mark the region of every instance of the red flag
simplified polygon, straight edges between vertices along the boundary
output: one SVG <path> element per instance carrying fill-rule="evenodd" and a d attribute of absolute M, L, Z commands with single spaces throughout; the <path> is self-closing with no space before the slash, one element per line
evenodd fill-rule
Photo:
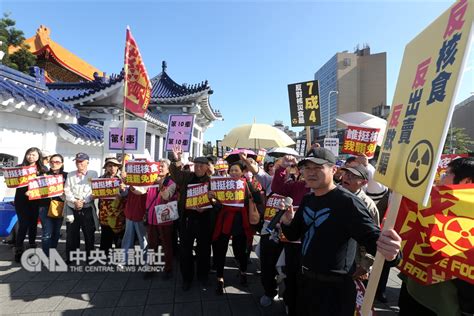
<path fill-rule="evenodd" d="M 130 29 L 127 26 L 126 36 L 125 59 L 125 87 L 124 98 L 125 108 L 139 117 L 143 117 L 151 98 L 151 90 L 152 86 L 136 42 L 131 33 Z"/>
<path fill-rule="evenodd" d="M 402 247 L 403 259 L 399 266 L 402 272 L 422 284 L 432 284 L 456 278 L 462 279 L 474 285 L 474 184 L 465 184 L 461 185 L 454 185 L 434 187 L 431 192 L 430 202 L 426 208 L 406 198 L 403 198 L 394 228 L 402 238 Z"/>

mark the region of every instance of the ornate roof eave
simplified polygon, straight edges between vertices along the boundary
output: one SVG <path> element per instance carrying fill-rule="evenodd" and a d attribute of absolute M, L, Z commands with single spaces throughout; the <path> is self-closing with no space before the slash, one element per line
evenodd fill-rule
<path fill-rule="evenodd" d="M 205 117 L 211 121 L 215 121 L 217 120 L 222 121 L 224 117 L 220 116 L 216 115 L 216 114 L 211 107 L 209 103 L 209 98 L 203 98 L 199 103 L 199 104 L 201 107 L 201 113 L 203 113 Z"/>
<path fill-rule="evenodd" d="M 33 53 L 37 56 L 41 55 L 47 51 L 48 52 L 50 56 L 52 56 L 55 61 L 68 70 L 85 79 L 86 80 L 93 80 L 93 74 L 89 75 L 83 73 L 73 68 L 68 64 L 58 57 L 51 46 L 48 44 L 43 47 L 38 51 Z"/>
<path fill-rule="evenodd" d="M 60 126 L 59 127 L 59 136 L 65 140 L 75 145 L 80 145 L 93 146 L 97 147 L 98 146 L 103 146 L 103 141 L 94 141 L 74 136 Z"/>
<path fill-rule="evenodd" d="M 63 101 L 69 104 L 78 105 L 84 105 L 89 104 L 110 96 L 115 93 L 118 93 L 117 98 L 119 99 L 123 99 L 123 79 L 103 89 L 96 91 L 92 91 L 85 94 L 80 97 L 72 97 L 63 99 Z"/>
<path fill-rule="evenodd" d="M 191 102 L 195 101 L 203 96 L 207 96 L 211 90 L 210 88 L 208 89 L 191 94 L 184 96 L 173 97 L 165 98 L 151 98 L 151 103 L 156 104 L 162 106 L 160 105 L 166 106 L 167 103 L 175 104 L 180 103 L 184 103 Z"/>
<path fill-rule="evenodd" d="M 34 113 L 39 114 L 41 119 L 46 120 L 50 120 L 54 119 L 59 123 L 76 123 L 79 112 L 69 105 L 56 99 L 49 94 L 45 86 L 43 86 L 32 77 L 21 73 L 5 66 L 0 65 L 0 111 L 12 113 L 16 111 L 23 112 L 30 115 Z"/>

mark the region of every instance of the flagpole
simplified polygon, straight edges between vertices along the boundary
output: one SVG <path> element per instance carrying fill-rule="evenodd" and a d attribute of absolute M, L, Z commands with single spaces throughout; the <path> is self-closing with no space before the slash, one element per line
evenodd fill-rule
<path fill-rule="evenodd" d="M 130 30 L 130 26 L 127 26 L 126 35 L 125 59 L 124 66 L 124 85 L 123 106 L 123 111 L 122 132 L 122 173 L 125 172 L 125 137 L 126 117 L 126 101 L 128 90 L 127 80 L 128 68 L 129 41 L 128 38 Z"/>

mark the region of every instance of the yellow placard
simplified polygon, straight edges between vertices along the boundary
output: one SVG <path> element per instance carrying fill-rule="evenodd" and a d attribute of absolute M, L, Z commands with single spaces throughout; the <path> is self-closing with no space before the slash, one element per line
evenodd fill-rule
<path fill-rule="evenodd" d="M 379 155 L 375 180 L 384 184 L 393 190 L 419 203 L 426 205 L 431 189 L 454 108 L 454 95 L 463 62 L 467 55 L 466 48 L 470 38 L 474 12 L 474 1 L 462 0 L 454 4 L 406 46 L 390 114 L 387 123 L 384 142 Z"/>

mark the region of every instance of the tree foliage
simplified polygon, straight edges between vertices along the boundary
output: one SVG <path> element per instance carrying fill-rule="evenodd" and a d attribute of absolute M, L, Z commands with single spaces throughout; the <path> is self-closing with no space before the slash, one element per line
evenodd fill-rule
<path fill-rule="evenodd" d="M 448 132 L 443 150 L 443 154 L 447 154 L 452 153 L 458 154 L 469 153 L 474 147 L 474 141 L 466 133 L 464 128 L 451 127 Z"/>
<path fill-rule="evenodd" d="M 36 65 L 36 56 L 29 51 L 29 46 L 24 43 L 25 39 L 23 31 L 19 30 L 15 28 L 16 22 L 10 18 L 10 13 L 4 13 L 3 17 L 0 21 L 0 33 L 1 49 L 5 54 L 1 62 L 2 64 L 25 73 L 28 73 L 30 67 Z M 19 47 L 21 48 L 10 55 L 7 50 L 10 46 Z"/>

